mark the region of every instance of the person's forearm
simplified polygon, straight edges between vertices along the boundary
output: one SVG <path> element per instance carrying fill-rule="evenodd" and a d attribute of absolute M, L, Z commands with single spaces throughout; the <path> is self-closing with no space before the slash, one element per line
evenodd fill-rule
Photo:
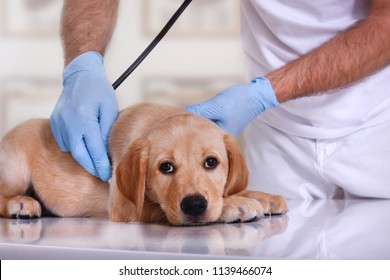
<path fill-rule="evenodd" d="M 270 81 L 274 89 L 276 95 L 279 102 L 282 102 L 299 97 L 313 95 L 342 87 L 359 80 L 387 66 L 390 62 L 390 6 L 387 0 L 373 0 L 371 9 L 368 17 L 354 25 L 353 27 L 339 34 L 323 45 L 300 58 L 287 64 L 283 67 L 272 72 L 266 76 Z"/>
<path fill-rule="evenodd" d="M 116 23 L 119 0 L 87 0 L 83 1 L 77 0 L 65 0 L 62 13 L 61 32 L 64 48 L 65 66 L 76 57 L 81 54 L 88 51 L 94 51 L 98 52 L 102 55 L 104 55 L 106 48 L 111 37 Z"/>

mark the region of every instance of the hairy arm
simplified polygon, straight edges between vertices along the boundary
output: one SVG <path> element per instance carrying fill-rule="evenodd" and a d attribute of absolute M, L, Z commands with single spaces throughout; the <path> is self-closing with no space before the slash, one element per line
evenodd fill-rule
<path fill-rule="evenodd" d="M 372 0 L 369 15 L 364 19 L 360 21 L 350 28 L 340 33 L 323 45 L 300 58 L 287 64 L 283 67 L 272 72 L 267 75 L 275 91 L 278 101 L 282 102 L 299 97 L 313 95 L 348 85 L 365 77 L 387 66 L 390 62 L 390 1 L 386 0 Z"/>
<path fill-rule="evenodd" d="M 61 34 L 64 46 L 65 65 L 66 65 L 79 55 L 85 52 L 94 51 L 104 55 L 106 48 L 111 37 L 116 23 L 119 0 L 87 0 L 83 1 L 77 0 L 65 0 L 62 13 Z"/>

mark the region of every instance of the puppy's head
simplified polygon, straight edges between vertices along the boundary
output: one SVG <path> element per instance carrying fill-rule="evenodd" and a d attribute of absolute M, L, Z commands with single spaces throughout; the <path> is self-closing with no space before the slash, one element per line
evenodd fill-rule
<path fill-rule="evenodd" d="M 145 197 L 150 201 L 160 206 L 168 221 L 174 225 L 182 225 L 203 224 L 216 221 L 221 214 L 223 205 L 223 196 L 231 195 L 245 189 L 247 182 L 248 172 L 243 158 L 234 139 L 210 121 L 191 114 L 180 114 L 165 119 L 154 126 L 145 137 L 134 142 L 130 148 L 128 153 L 117 167 L 117 178 L 123 178 L 125 173 L 126 180 L 117 180 L 118 189 L 135 204 L 137 211 L 137 216 L 140 221 Z"/>

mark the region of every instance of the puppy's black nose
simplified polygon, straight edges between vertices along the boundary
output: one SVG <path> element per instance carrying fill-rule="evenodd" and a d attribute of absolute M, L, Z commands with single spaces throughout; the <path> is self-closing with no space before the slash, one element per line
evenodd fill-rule
<path fill-rule="evenodd" d="M 183 199 L 181 203 L 181 209 L 184 214 L 191 216 L 197 216 L 205 212 L 207 208 L 207 201 L 204 196 L 200 195 L 194 195 L 192 196 L 188 196 Z"/>

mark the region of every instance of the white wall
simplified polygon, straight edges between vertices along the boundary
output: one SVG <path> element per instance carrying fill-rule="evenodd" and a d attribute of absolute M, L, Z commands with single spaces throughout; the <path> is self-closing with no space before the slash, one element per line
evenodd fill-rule
<path fill-rule="evenodd" d="M 246 80 L 246 67 L 239 38 L 239 0 L 194 0 L 171 31 L 138 68 L 117 90 L 117 96 L 121 108 L 142 101 L 148 101 L 177 104 L 181 106 L 200 101 L 214 95 L 224 88 Z M 62 0 L 0 0 L 0 136 L 21 121 L 34 117 L 49 117 L 61 90 L 61 78 L 63 63 L 61 42 L 58 34 L 60 13 L 62 5 Z M 181 0 L 121 0 L 118 23 L 105 60 L 107 76 L 113 83 L 150 42 L 166 20 L 182 2 Z"/>

